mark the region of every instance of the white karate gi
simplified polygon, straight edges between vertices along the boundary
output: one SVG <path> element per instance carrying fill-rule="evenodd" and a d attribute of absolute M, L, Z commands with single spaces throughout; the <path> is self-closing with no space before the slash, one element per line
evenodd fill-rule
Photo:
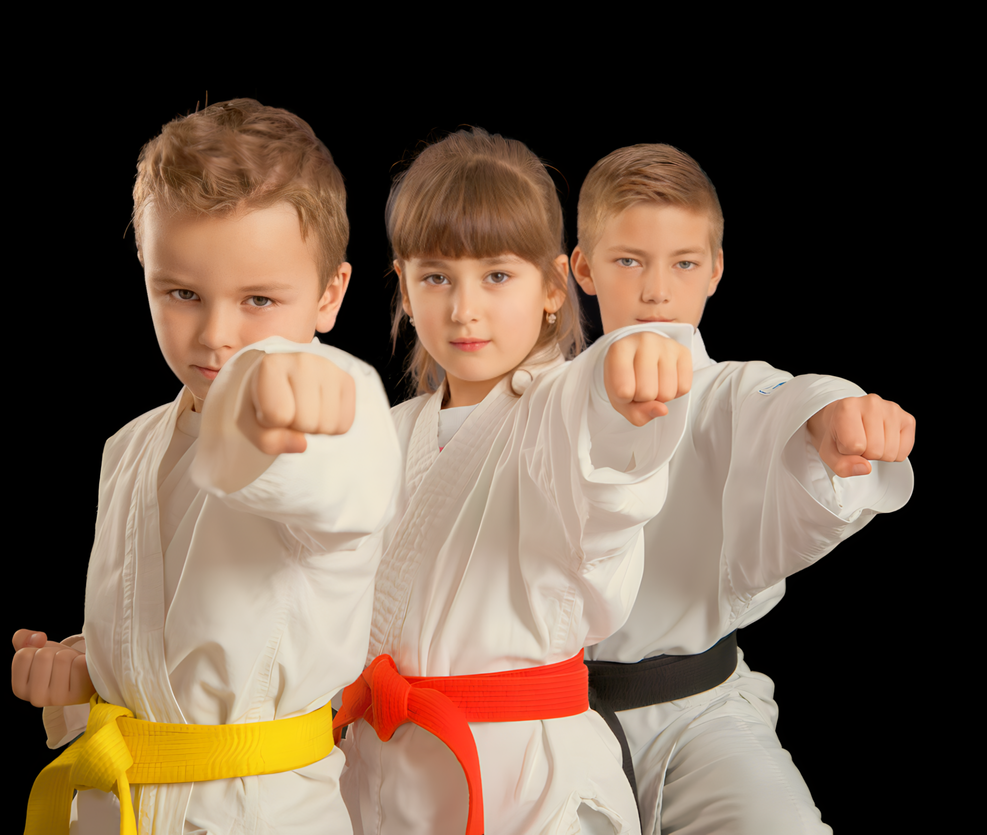
<path fill-rule="evenodd" d="M 139 719 L 168 723 L 219 724 L 257 722 L 302 715 L 320 707 L 362 672 L 368 644 L 374 577 L 381 554 L 382 531 L 391 510 L 399 476 L 399 454 L 385 394 L 373 369 L 342 351 L 316 343 L 302 346 L 275 337 L 249 347 L 269 352 L 311 352 L 327 358 L 352 376 L 357 387 L 354 426 L 343 436 L 309 435 L 305 453 L 265 457 L 230 426 L 245 365 L 231 358 L 211 387 L 192 474 L 200 487 L 163 556 L 159 528 L 157 473 L 181 411 L 192 403 L 187 389 L 176 400 L 131 422 L 107 442 L 103 456 L 95 539 L 87 578 L 85 634 L 88 670 L 98 693 L 109 702 L 129 707 Z M 337 785 L 345 757 L 335 748 L 328 757 L 298 771 L 209 782 L 145 786 L 140 793 L 139 827 L 141 833 L 350 833 L 351 825 Z M 78 833 L 107 830 L 86 824 L 86 806 L 108 796 L 94 790 L 82 793 Z M 50 739 L 57 744 L 82 729 L 55 727 L 64 714 L 54 710 L 48 719 Z M 181 575 L 176 588 L 168 588 L 166 564 L 174 561 L 176 548 Z M 228 494 L 218 486 L 239 479 L 245 486 Z"/>
<path fill-rule="evenodd" d="M 478 405 L 440 454 L 437 442 L 437 420 L 443 393 L 417 398 L 393 409 L 400 445 L 406 457 L 405 487 L 386 535 L 385 555 L 378 573 L 369 657 L 390 654 L 404 676 L 443 676 L 494 672 L 559 663 L 612 633 L 625 620 L 639 587 L 643 556 L 642 525 L 658 511 L 665 497 L 665 465 L 683 430 L 688 397 L 673 401 L 669 415 L 637 429 L 611 408 L 604 391 L 602 363 L 609 344 L 633 331 L 664 332 L 689 345 L 692 329 L 674 326 L 639 326 L 610 335 L 572 362 L 541 371 L 519 399 L 507 387 L 520 391 L 532 375 L 523 369 L 505 379 Z M 621 767 L 620 748 L 601 717 L 590 710 L 577 716 L 539 721 L 471 724 L 482 769 L 486 832 L 498 835 L 571 832 L 638 832 L 637 810 Z M 383 744 L 369 725 L 358 720 L 347 739 L 343 790 L 358 832 L 387 834 L 462 835 L 467 817 L 467 784 L 455 756 L 434 736 L 408 723 Z"/>
<path fill-rule="evenodd" d="M 589 659 L 632 663 L 661 654 L 686 655 L 702 652 L 733 631 L 763 617 L 784 595 L 786 577 L 812 564 L 880 513 L 896 510 L 908 500 L 912 486 L 911 464 L 872 462 L 872 474 L 844 479 L 829 476 L 804 427 L 806 420 L 830 402 L 865 393 L 857 386 L 837 378 L 808 375 L 795 378 L 764 363 L 711 362 L 697 331 L 693 343 L 694 376 L 688 429 L 669 466 L 669 496 L 664 510 L 644 528 L 647 554 L 640 594 L 628 621 L 619 631 L 587 652 Z M 681 833 L 703 832 L 793 835 L 802 832 L 827 832 L 802 778 L 774 733 L 777 716 L 772 680 L 747 668 L 741 653 L 737 671 L 727 682 L 709 691 L 669 703 L 617 713 L 632 752 L 645 833 Z"/>

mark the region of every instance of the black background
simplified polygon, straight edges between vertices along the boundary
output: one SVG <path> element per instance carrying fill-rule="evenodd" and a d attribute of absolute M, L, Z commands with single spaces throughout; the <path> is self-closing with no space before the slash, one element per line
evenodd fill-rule
<path fill-rule="evenodd" d="M 373 82 L 371 64 L 326 62 L 318 71 L 251 71 L 230 60 L 224 70 L 137 71 L 132 81 L 67 65 L 57 94 L 35 96 L 18 114 L 32 126 L 13 170 L 28 211 L 12 245 L 30 252 L 11 311 L 24 362 L 10 369 L 14 384 L 7 389 L 24 435 L 13 438 L 15 490 L 8 507 L 12 527 L 30 534 L 8 557 L 14 564 L 8 633 L 22 627 L 46 630 L 55 640 L 80 630 L 103 441 L 132 418 L 174 397 L 179 387 L 157 349 L 129 220 L 135 162 L 141 146 L 167 121 L 203 102 L 246 96 L 294 111 L 310 122 L 336 158 L 348 188 L 353 279 L 330 342 L 376 365 L 393 400 L 399 399 L 402 356 L 391 357 L 388 331 L 393 288 L 382 215 L 393 167 L 419 142 L 467 124 L 523 140 L 553 168 L 567 218 L 568 246 L 575 246 L 575 204 L 583 177 L 595 161 L 622 144 L 659 141 L 678 146 L 699 160 L 717 187 L 726 218 L 724 278 L 701 324 L 709 352 L 715 359 L 761 359 L 792 372 L 840 375 L 901 404 L 922 422 L 931 335 L 915 321 L 939 313 L 928 304 L 948 294 L 948 285 L 927 282 L 930 253 L 922 238 L 928 204 L 914 198 L 922 108 L 893 68 L 834 75 L 788 59 L 740 82 L 737 65 L 724 61 L 708 83 L 697 84 L 697 67 L 659 61 L 633 70 L 597 57 L 594 66 L 502 74 L 483 52 L 466 60 L 411 62 L 392 54 L 385 81 Z M 897 794 L 911 780 L 912 744 L 898 666 L 910 650 L 900 637 L 918 598 L 914 569 L 930 483 L 922 465 L 931 435 L 922 433 L 914 456 L 917 492 L 905 510 L 877 520 L 817 565 L 793 578 L 779 608 L 740 634 L 748 663 L 773 678 L 781 710 L 778 730 L 827 821 L 838 830 L 867 818 L 885 823 L 907 809 L 888 810 L 880 784 Z M 9 742 L 23 774 L 8 791 L 15 805 L 25 802 L 33 776 L 49 758 L 38 710 L 8 695 Z M 858 789 L 847 786 L 848 768 L 860 777 L 879 773 L 864 813 Z"/>

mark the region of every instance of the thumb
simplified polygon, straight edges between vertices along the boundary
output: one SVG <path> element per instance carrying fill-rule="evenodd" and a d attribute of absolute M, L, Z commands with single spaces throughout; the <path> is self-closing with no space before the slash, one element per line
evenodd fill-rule
<path fill-rule="evenodd" d="M 22 629 L 16 632 L 12 639 L 12 643 L 15 650 L 27 647 L 41 648 L 53 642 L 48 642 L 46 633 L 32 630 Z"/>
<path fill-rule="evenodd" d="M 845 454 L 839 453 L 834 447 L 830 447 L 823 455 L 822 451 L 820 456 L 826 465 L 837 475 L 844 478 L 866 475 L 872 471 L 872 466 L 868 460 L 859 455 Z"/>
<path fill-rule="evenodd" d="M 303 432 L 284 428 L 268 428 L 259 430 L 251 440 L 258 449 L 269 455 L 278 455 L 288 453 L 297 453 L 304 452 L 307 447 L 307 441 Z"/>

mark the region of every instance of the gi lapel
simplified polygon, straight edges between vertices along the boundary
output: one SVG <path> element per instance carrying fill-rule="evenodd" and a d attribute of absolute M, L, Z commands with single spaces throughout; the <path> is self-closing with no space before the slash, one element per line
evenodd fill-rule
<path fill-rule="evenodd" d="M 170 688 L 163 637 L 165 616 L 163 555 L 161 545 L 157 491 L 158 470 L 174 434 L 176 422 L 188 396 L 185 389 L 167 411 L 161 415 L 146 441 L 135 484 L 129 519 L 125 576 L 128 580 L 125 595 L 132 603 L 131 618 L 132 632 L 125 644 L 124 653 L 129 651 L 131 667 L 126 674 L 128 706 L 138 718 L 161 722 L 181 723 L 185 720 Z"/>
<path fill-rule="evenodd" d="M 370 659 L 382 652 L 396 623 L 402 623 L 409 604 L 416 575 L 428 559 L 433 558 L 436 550 L 458 518 L 463 496 L 472 488 L 483 464 L 494 453 L 493 442 L 520 400 L 509 391 L 510 378 L 505 378 L 487 396 L 469 416 L 459 431 L 439 454 L 437 444 L 437 423 L 443 391 L 436 392 L 428 401 L 417 418 L 408 449 L 407 475 L 409 500 L 408 505 L 386 548 L 376 579 L 375 609 L 371 630 Z"/>

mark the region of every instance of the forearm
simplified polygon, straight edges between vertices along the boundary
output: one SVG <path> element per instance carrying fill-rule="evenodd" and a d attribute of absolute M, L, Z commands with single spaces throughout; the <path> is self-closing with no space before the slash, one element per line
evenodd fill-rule
<path fill-rule="evenodd" d="M 398 476 L 399 453 L 387 402 L 378 378 L 371 368 L 344 353 L 322 345 L 297 345 L 280 340 L 266 340 L 226 365 L 210 392 L 192 476 L 198 486 L 237 509 L 317 532 L 344 530 L 356 536 L 369 534 L 378 528 L 389 509 Z M 259 360 L 259 350 L 281 352 L 302 351 L 326 357 L 354 379 L 356 394 L 355 418 L 349 431 L 339 435 L 307 434 L 305 452 L 266 456 L 249 440 L 238 425 L 237 415 L 243 406 L 250 369 Z"/>

